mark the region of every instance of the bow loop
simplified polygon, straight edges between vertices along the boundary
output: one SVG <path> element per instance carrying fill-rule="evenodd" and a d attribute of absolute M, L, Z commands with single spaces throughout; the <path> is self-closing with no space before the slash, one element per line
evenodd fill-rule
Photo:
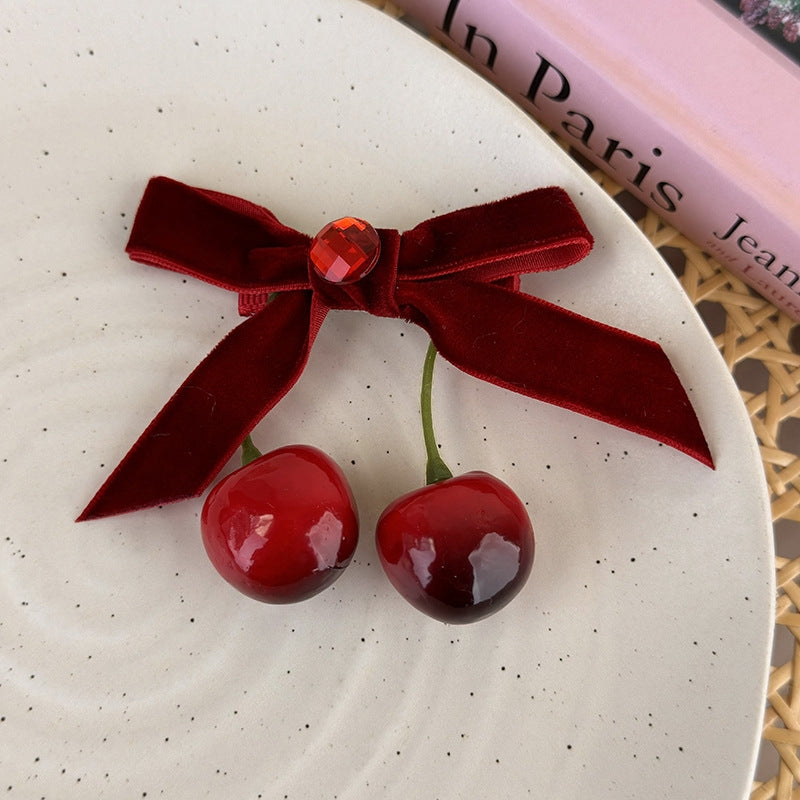
<path fill-rule="evenodd" d="M 561 269 L 584 258 L 591 250 L 593 239 L 565 191 L 559 187 L 549 187 L 482 205 L 430 218 L 403 234 L 400 256 L 400 273 L 403 278 L 436 278 L 457 273 L 465 279 L 489 282 L 523 273 Z"/>
<path fill-rule="evenodd" d="M 263 290 L 262 277 L 257 270 L 248 269 L 252 251 L 265 246 L 290 249 L 306 246 L 310 240 L 308 236 L 283 225 L 268 210 L 237 197 L 213 191 L 197 189 L 164 177 L 156 177 L 149 182 L 139 207 L 126 250 L 133 260 L 186 274 L 232 291 L 248 290 L 253 291 Z"/>
<path fill-rule="evenodd" d="M 402 234 L 392 229 L 380 229 L 381 255 L 373 270 L 350 285 L 329 283 L 308 266 L 311 237 L 282 225 L 270 211 L 230 195 L 189 187 L 166 178 L 153 178 L 143 196 L 127 249 L 133 259 L 193 276 L 239 293 L 239 310 L 250 317 L 229 333 L 192 373 L 155 418 L 80 516 L 87 520 L 201 494 L 257 422 L 287 393 L 301 374 L 318 331 L 330 309 L 358 310 L 385 317 L 401 318 L 424 327 L 443 356 L 466 373 L 524 395 L 576 411 L 667 444 L 713 467 L 711 454 L 688 397 L 661 346 L 519 292 L 519 272 L 562 269 L 587 255 L 593 239 L 564 189 L 550 187 L 435 217 Z"/>

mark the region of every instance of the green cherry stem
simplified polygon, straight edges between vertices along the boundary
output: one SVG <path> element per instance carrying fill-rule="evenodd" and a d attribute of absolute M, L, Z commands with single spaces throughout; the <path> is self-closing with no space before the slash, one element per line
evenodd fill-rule
<path fill-rule="evenodd" d="M 262 456 L 262 454 L 253 442 L 251 436 L 248 434 L 242 443 L 241 448 L 241 458 L 242 466 L 246 466 L 253 461 Z"/>
<path fill-rule="evenodd" d="M 439 454 L 433 427 L 431 395 L 432 391 L 434 363 L 437 353 L 434 343 L 430 341 L 424 362 L 420 403 L 423 433 L 427 457 L 426 470 L 426 481 L 428 485 L 453 477 L 452 473 Z"/>

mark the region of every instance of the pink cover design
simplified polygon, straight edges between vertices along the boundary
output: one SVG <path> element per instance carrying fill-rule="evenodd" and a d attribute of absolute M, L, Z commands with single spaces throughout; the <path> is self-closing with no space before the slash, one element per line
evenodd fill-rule
<path fill-rule="evenodd" d="M 673 0 L 667 4 L 638 0 L 403 0 L 402 7 L 439 39 L 543 123 L 555 131 L 681 231 L 787 313 L 800 319 L 800 151 L 796 145 L 800 121 L 800 68 L 712 0 Z"/>

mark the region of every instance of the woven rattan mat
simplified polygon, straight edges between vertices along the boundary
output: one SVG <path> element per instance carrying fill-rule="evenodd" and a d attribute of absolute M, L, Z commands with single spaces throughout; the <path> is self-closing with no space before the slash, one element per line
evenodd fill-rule
<path fill-rule="evenodd" d="M 572 152 L 594 179 L 626 210 L 680 278 L 681 284 L 708 328 L 736 382 L 750 416 L 760 446 L 766 480 L 770 494 L 775 533 L 777 596 L 775 642 L 765 710 L 761 751 L 750 800 L 800 800 L 800 545 L 797 530 L 800 514 L 800 327 L 753 291 L 613 181 Z M 364 1 L 399 19 L 403 15 L 393 3 L 376 0 Z"/>

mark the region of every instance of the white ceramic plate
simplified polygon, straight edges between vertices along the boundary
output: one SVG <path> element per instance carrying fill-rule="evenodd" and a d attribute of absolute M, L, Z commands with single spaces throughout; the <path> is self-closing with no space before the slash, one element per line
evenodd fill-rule
<path fill-rule="evenodd" d="M 758 452 L 737 391 L 710 339 L 668 269 L 622 213 L 508 100 L 417 35 L 355 0 L 181 4 L 159 0 L 111 3 L 9 0 L 0 32 L 2 350 L 0 488 L 0 786 L 8 798 L 404 798 L 746 797 L 757 747 L 772 621 L 772 537 Z M 424 480 L 416 401 L 426 336 L 409 325 L 350 313 L 330 315 L 302 380 L 255 432 L 262 450 L 301 440 L 318 445 L 344 465 L 360 505 L 364 530 L 354 563 L 332 589 L 301 605 L 273 608 L 244 599 L 215 576 L 197 536 L 201 499 L 79 526 L 72 520 L 176 386 L 237 319 L 234 295 L 129 261 L 123 250 L 141 192 L 153 173 L 233 193 L 270 206 L 286 223 L 313 234 L 329 217 L 355 213 L 380 226 L 408 228 L 429 215 L 551 183 L 567 187 L 597 240 L 592 256 L 563 272 L 526 280 L 525 287 L 558 303 L 660 341 L 689 389 L 717 462 L 716 472 L 639 436 L 487 386 L 439 362 L 434 399 L 440 441 L 452 468 L 490 470 L 513 485 L 529 506 L 539 542 L 533 578 L 507 610 L 475 626 L 448 627 L 424 618 L 395 594 L 381 573 L 372 542 L 373 523 L 387 502 Z"/>

